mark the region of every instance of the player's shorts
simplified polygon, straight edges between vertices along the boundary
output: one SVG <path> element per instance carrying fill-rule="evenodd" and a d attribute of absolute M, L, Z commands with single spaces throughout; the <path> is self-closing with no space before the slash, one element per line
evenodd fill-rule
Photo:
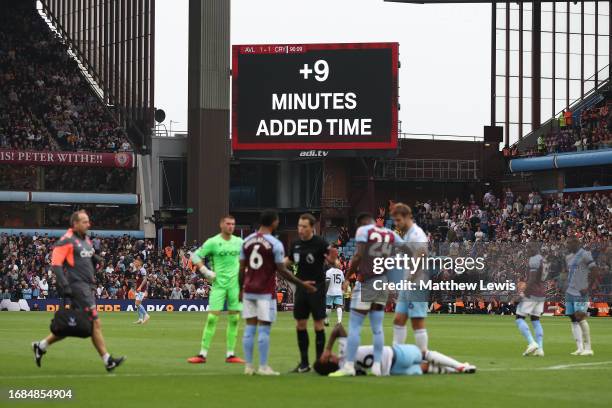
<path fill-rule="evenodd" d="M 395 313 L 400 313 L 405 314 L 409 316 L 409 318 L 426 318 L 428 311 L 428 302 L 416 302 L 403 300 L 399 300 L 396 305 Z"/>
<path fill-rule="evenodd" d="M 95 291 L 89 284 L 83 283 L 71 283 L 70 286 L 72 290 L 72 295 L 70 299 L 71 305 L 72 308 L 83 310 L 87 312 L 91 315 L 92 319 L 95 320 L 98 318 L 97 309 L 94 295 Z"/>
<path fill-rule="evenodd" d="M 135 298 L 135 300 L 143 302 L 145 295 L 146 292 L 137 292 Z"/>
<path fill-rule="evenodd" d="M 575 296 L 566 294 L 565 303 L 565 315 L 572 315 L 577 312 L 587 313 L 588 309 L 589 302 L 587 297 L 583 296 Z"/>
<path fill-rule="evenodd" d="M 517 307 L 516 311 L 516 315 L 520 316 L 525 317 L 529 315 L 538 317 L 541 316 L 544 310 L 544 306 L 545 302 L 541 301 L 525 299 L 521 301 Z"/>
<path fill-rule="evenodd" d="M 329 307 L 333 307 L 334 305 L 339 306 L 343 306 L 344 302 L 343 301 L 342 295 L 327 295 L 326 298 L 326 305 Z"/>
<path fill-rule="evenodd" d="M 388 281 L 384 275 L 382 276 L 377 276 L 365 282 L 357 282 L 353 290 L 351 299 L 350 308 L 360 310 L 370 310 L 371 306 L 374 304 L 385 306 L 388 293 L 387 291 L 380 291 L 377 293 L 373 293 L 372 288 L 372 280 L 382 280 L 383 283 Z M 362 298 L 364 291 L 369 291 L 367 297 Z M 373 301 L 368 301 L 375 298 L 369 297 L 375 294 L 377 299 Z"/>
<path fill-rule="evenodd" d="M 276 310 L 276 300 L 270 294 L 254 294 L 244 293 L 243 298 L 243 304 L 242 315 L 244 319 L 256 318 L 260 321 L 265 322 L 274 322 L 276 319 L 277 308 Z"/>
<path fill-rule="evenodd" d="M 421 363 L 422 359 L 422 351 L 416 346 L 407 344 L 393 345 L 394 359 L 390 372 L 391 375 L 421 375 L 422 373 Z"/>
<path fill-rule="evenodd" d="M 326 318 L 326 306 L 325 283 L 320 283 L 316 285 L 317 291 L 314 293 L 308 293 L 303 288 L 299 287 L 296 288 L 294 299 L 294 306 L 293 315 L 296 320 L 301 320 L 308 319 L 311 313 L 314 320 L 322 320 Z"/>
<path fill-rule="evenodd" d="M 209 294 L 209 302 L 208 311 L 223 311 L 225 307 L 225 303 L 227 299 L 227 309 L 230 311 L 242 311 L 242 304 L 240 303 L 239 296 L 240 289 L 238 284 L 227 287 L 217 286 L 213 285 Z"/>

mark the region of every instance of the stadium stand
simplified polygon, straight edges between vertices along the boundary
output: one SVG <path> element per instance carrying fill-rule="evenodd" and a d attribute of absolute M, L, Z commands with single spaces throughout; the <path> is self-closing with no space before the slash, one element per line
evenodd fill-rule
<path fill-rule="evenodd" d="M 59 166 L 48 166 L 41 172 L 41 167 L 33 166 L 7 166 L 0 166 L 0 191 L 46 191 L 69 192 L 109 192 L 126 193 L 134 191 L 135 175 L 133 169 L 111 168 L 94 168 Z"/>
<path fill-rule="evenodd" d="M 608 99 L 599 102 L 592 106 L 586 106 L 575 111 L 564 111 L 558 118 L 553 120 L 551 130 L 537 138 L 536 144 L 522 151 L 516 150 L 512 156 L 530 157 L 555 153 L 576 152 L 592 150 L 605 149 L 612 147 L 612 116 L 609 112 L 612 108 L 612 102 Z"/>
<path fill-rule="evenodd" d="M 67 48 L 51 30 L 32 7 L 15 7 L 12 13 L 0 13 L 0 103 L 0 149 L 51 150 L 126 151 L 132 149 L 125 132 L 116 122 L 82 76 L 77 64 L 67 52 Z"/>
<path fill-rule="evenodd" d="M 561 297 L 561 285 L 558 280 L 564 252 L 564 238 L 574 235 L 580 237 L 586 248 L 592 251 L 603 272 L 598 285 L 600 295 L 612 293 L 612 248 L 608 244 L 612 229 L 612 192 L 566 195 L 562 198 L 550 195 L 543 196 L 535 190 L 526 196 L 516 195 L 508 188 L 503 197 L 497 197 L 491 192 L 487 192 L 478 205 L 472 196 L 466 203 L 458 199 L 439 202 L 426 201 L 414 203 L 413 210 L 415 221 L 427 232 L 430 243 L 430 255 L 437 256 L 487 254 L 489 260 L 485 270 L 477 273 L 466 273 L 459 277 L 451 270 L 434 270 L 432 278 L 434 282 L 453 280 L 468 282 L 475 282 L 484 278 L 489 282 L 525 281 L 527 272 L 527 257 L 521 249 L 528 242 L 538 242 L 543 244 L 542 250 L 555 272 L 555 279 L 551 280 L 547 289 L 549 298 Z M 339 248 L 342 267 L 346 271 L 350 257 L 355 253 L 355 240 L 351 239 Z M 479 299 L 476 295 L 450 291 L 445 293 L 443 301 L 453 301 L 458 297 L 476 304 Z M 387 216 L 378 222 L 394 229 L 392 219 Z M 496 302 L 495 310 L 505 310 L 510 302 Z M 489 296 L 487 304 L 495 300 Z"/>
<path fill-rule="evenodd" d="M 152 240 L 139 240 L 124 236 L 115 238 L 102 238 L 94 237 L 92 241 L 97 253 L 104 259 L 103 264 L 99 266 L 96 273 L 97 289 L 97 297 L 105 299 L 133 299 L 135 292 L 135 273 L 130 266 L 138 256 L 144 261 L 144 266 L 154 281 L 149 285 L 148 299 L 196 299 L 207 298 L 210 288 L 209 283 L 197 274 L 189 262 L 189 252 L 196 248 L 197 244 L 179 247 L 171 246 L 160 248 L 155 245 Z M 51 252 L 56 239 L 46 235 L 34 236 L 0 234 L 0 299 L 34 299 L 57 298 L 57 291 L 55 278 L 50 269 Z M 278 280 L 278 291 L 284 293 L 284 302 L 292 301 L 292 288 L 283 280 Z"/>

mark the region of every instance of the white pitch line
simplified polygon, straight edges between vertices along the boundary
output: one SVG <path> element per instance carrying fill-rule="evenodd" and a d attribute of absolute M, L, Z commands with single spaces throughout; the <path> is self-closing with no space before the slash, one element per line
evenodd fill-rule
<path fill-rule="evenodd" d="M 490 372 L 509 371 L 522 371 L 545 370 L 561 370 L 574 368 L 583 370 L 596 369 L 600 369 L 600 366 L 612 364 L 612 361 L 599 361 L 601 362 L 577 363 L 573 364 L 559 365 L 544 367 L 538 367 L 534 368 L 530 367 L 523 367 L 501 368 L 486 368 L 478 369 L 478 371 Z"/>
<path fill-rule="evenodd" d="M 580 363 L 563 365 L 559 365 L 548 367 L 542 369 L 555 370 L 560 370 L 570 368 L 576 368 L 585 367 L 598 366 L 603 365 L 612 364 L 612 361 L 599 361 L 601 362 L 596 362 Z"/>

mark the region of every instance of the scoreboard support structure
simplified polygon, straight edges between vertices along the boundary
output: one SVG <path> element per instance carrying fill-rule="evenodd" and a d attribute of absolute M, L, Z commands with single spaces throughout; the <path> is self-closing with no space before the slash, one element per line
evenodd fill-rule
<path fill-rule="evenodd" d="M 229 133 L 230 45 L 230 0 L 189 0 L 189 46 L 188 69 L 188 136 L 187 172 L 188 184 L 187 199 L 189 211 L 187 217 L 188 224 L 187 239 L 191 242 L 196 239 L 200 243 L 204 238 L 218 233 L 219 219 L 229 211 L 229 148 L 228 137 Z"/>

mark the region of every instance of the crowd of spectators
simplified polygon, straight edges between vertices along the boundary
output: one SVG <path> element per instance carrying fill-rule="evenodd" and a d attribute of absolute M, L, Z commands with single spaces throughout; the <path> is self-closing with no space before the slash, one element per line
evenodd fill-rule
<path fill-rule="evenodd" d="M 172 242 L 164 248 L 158 248 L 152 240 L 140 240 L 124 236 L 119 238 L 93 238 L 92 242 L 97 254 L 102 257 L 103 263 L 96 269 L 96 297 L 103 299 L 135 299 L 136 272 L 132 264 L 137 257 L 141 259 L 149 277 L 148 298 L 155 299 L 208 299 L 211 284 L 201 276 L 189 261 L 190 253 L 199 246 L 195 241 L 190 246 L 185 243 L 179 247 Z M 50 268 L 51 252 L 56 239 L 46 235 L 34 236 L 0 234 L 0 299 L 34 299 L 57 298 L 58 294 L 55 277 Z M 277 290 L 285 295 L 283 301 L 290 301 L 292 289 L 285 280 L 277 279 Z"/>
<path fill-rule="evenodd" d="M 536 146 L 520 153 L 516 147 L 504 149 L 504 154 L 508 157 L 521 156 L 525 157 L 567 152 L 603 149 L 612 148 L 612 116 L 609 112 L 612 108 L 612 101 L 606 101 L 599 106 L 595 106 L 581 111 L 578 120 L 574 120 L 577 115 L 573 115 L 571 111 L 564 111 L 554 123 L 550 132 L 537 138 Z"/>
<path fill-rule="evenodd" d="M 68 48 L 51 30 L 30 3 L 24 1 L 25 7 L 15 7 L 11 13 L 0 13 L 0 148 L 26 150 L 71 150 L 108 151 L 131 150 L 125 130 L 119 126 L 94 93 L 80 72 L 77 64 L 68 53 Z"/>
<path fill-rule="evenodd" d="M 98 298 L 115 299 L 134 299 L 136 274 L 132 265 L 137 256 L 142 259 L 150 277 L 148 297 L 162 299 L 192 299 L 207 298 L 209 291 L 209 283 L 205 280 L 188 265 L 188 251 L 196 246 L 176 248 L 174 243 L 163 249 L 157 248 L 151 240 L 138 240 L 126 236 L 119 238 L 93 238 L 92 242 L 97 254 L 103 258 L 103 263 L 96 269 L 97 294 Z M 38 236 L 12 235 L 0 234 L 0 298 L 25 299 L 57 298 L 57 290 L 55 277 L 50 269 L 51 252 L 56 239 L 46 235 Z"/>
<path fill-rule="evenodd" d="M 545 265 L 550 272 L 547 293 L 549 299 L 562 299 L 564 285 L 561 276 L 568 237 L 579 237 L 583 246 L 592 253 L 601 271 L 594 296 L 598 293 L 607 298 L 612 294 L 612 244 L 612 192 L 558 196 L 542 196 L 537 190 L 525 195 L 515 195 L 508 187 L 499 198 L 490 190 L 478 201 L 472 194 L 468 200 L 419 201 L 412 205 L 414 218 L 417 224 L 422 227 L 428 236 L 430 256 L 473 257 L 483 256 L 486 260 L 484 270 L 465 273 L 450 269 L 430 270 L 432 280 L 439 281 L 473 282 L 482 280 L 488 282 L 526 282 L 528 267 L 527 242 L 540 243 L 540 250 L 545 258 Z M 460 297 L 467 301 L 478 302 L 482 297 L 493 298 L 492 293 L 469 292 L 459 293 L 451 291 L 439 294 L 443 301 Z M 376 218 L 377 225 L 395 229 L 390 213 L 394 202 L 390 201 L 386 208 L 381 206 Z M 516 291 L 496 291 L 495 296 L 505 295 L 505 306 L 517 297 Z M 349 263 L 340 247 L 341 268 L 346 271 Z"/>
<path fill-rule="evenodd" d="M 444 256 L 466 255 L 487 257 L 486 269 L 475 274 L 460 274 L 453 270 L 436 270 L 433 276 L 434 280 L 463 280 L 480 279 L 491 282 L 524 281 L 526 277 L 528 256 L 525 248 L 527 242 L 538 242 L 553 277 L 560 277 L 567 238 L 573 236 L 581 237 L 581 244 L 592 252 L 601 270 L 599 288 L 608 295 L 612 284 L 610 269 L 612 262 L 612 248 L 609 244 L 612 233 L 612 193 L 601 192 L 559 196 L 542 196 L 536 190 L 524 196 L 506 189 L 500 197 L 489 191 L 478 201 L 473 196 L 466 200 L 421 201 L 412 205 L 415 221 L 426 231 L 430 244 L 430 254 Z M 164 248 L 159 248 L 150 240 L 137 240 L 126 237 L 118 238 L 93 238 L 95 251 L 105 260 L 96 273 L 99 298 L 129 299 L 134 296 L 135 275 L 131 265 L 136 257 L 143 259 L 145 267 L 152 278 L 149 293 L 149 298 L 174 299 L 194 299 L 208 297 L 209 285 L 189 264 L 189 252 L 196 248 L 197 244 L 177 246 L 172 243 Z M 53 297 L 57 295 L 54 277 L 49 269 L 50 253 L 55 239 L 44 236 L 5 235 L 0 235 L 0 296 L 7 298 Z M 389 209 L 384 207 L 378 214 L 377 223 L 394 229 Z M 350 261 L 340 246 L 339 266 L 346 271 Z M 552 284 L 548 289 L 552 297 L 561 293 L 561 286 Z M 292 291 L 285 281 L 278 280 L 279 290 Z M 346 240 L 347 231 L 339 236 L 339 242 Z M 466 301 L 478 301 L 468 295 Z M 508 293 L 510 298 L 517 293 Z"/>
<path fill-rule="evenodd" d="M 85 204 L 26 203 L 6 203 L 0 202 L 0 228 L 63 228 L 69 223 L 69 212 L 84 209 L 89 213 L 93 229 L 118 230 L 137 230 L 140 225 L 139 213 L 140 209 L 138 205 Z"/>

